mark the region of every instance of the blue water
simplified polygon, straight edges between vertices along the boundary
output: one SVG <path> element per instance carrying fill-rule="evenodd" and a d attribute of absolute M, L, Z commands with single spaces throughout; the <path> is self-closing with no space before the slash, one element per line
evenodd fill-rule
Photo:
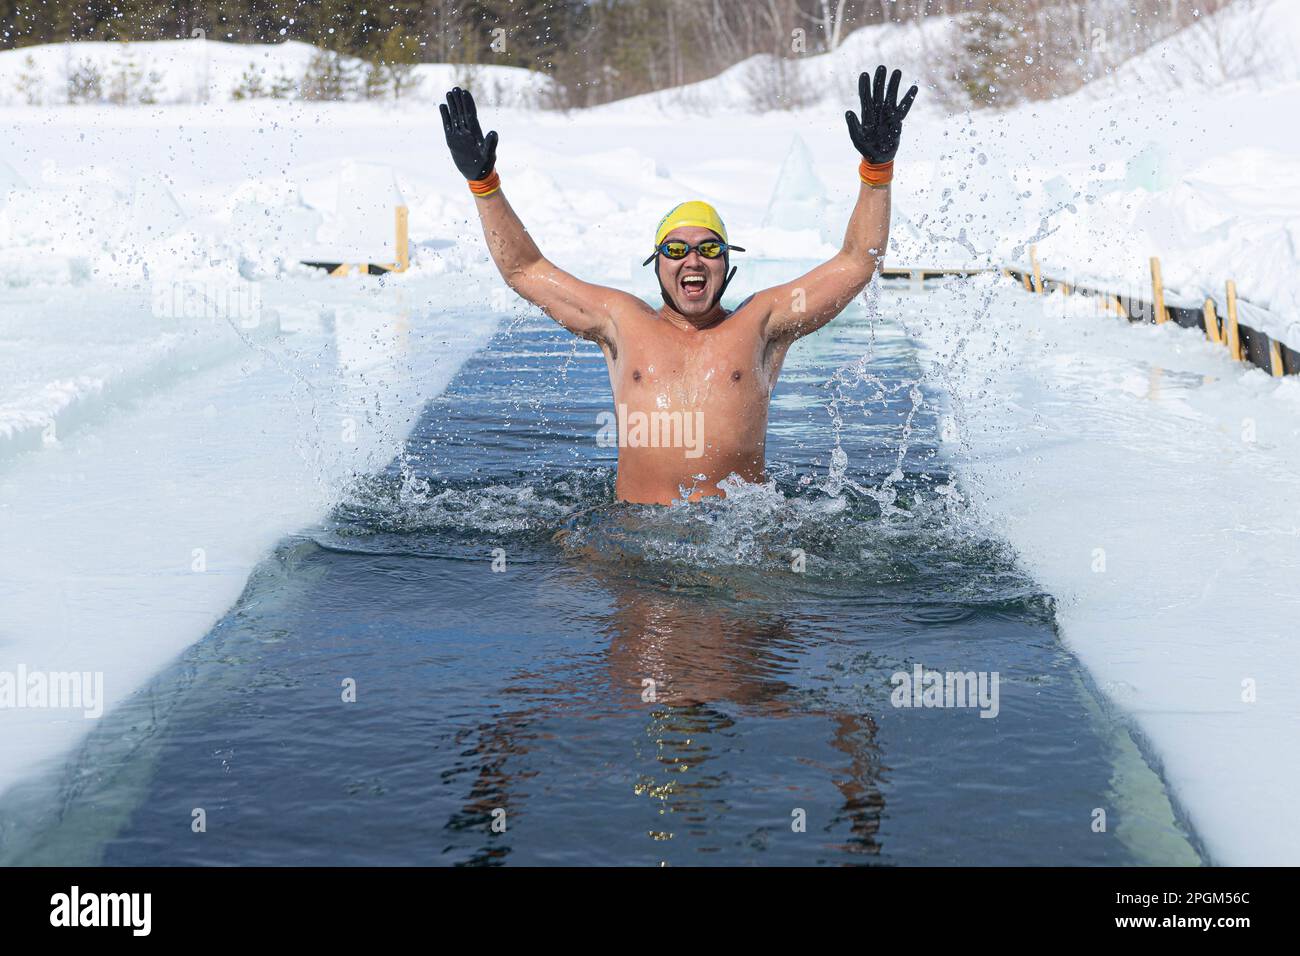
<path fill-rule="evenodd" d="M 1199 864 L 1198 848 L 1124 724 L 1104 707 L 1056 633 L 1052 600 L 1019 570 L 1013 554 L 968 514 L 935 449 L 936 407 L 905 336 L 858 307 L 792 351 L 773 403 L 768 454 L 773 484 L 741 488 L 728 500 L 669 508 L 618 505 L 613 498 L 615 449 L 597 446 L 598 414 L 610 404 L 604 363 L 594 346 L 574 341 L 537 314 L 512 321 L 425 410 L 402 455 L 383 475 L 361 476 L 328 522 L 282 543 L 216 629 L 99 727 L 57 779 L 31 783 L 0 805 L 0 860 L 7 863 L 196 864 Z M 974 709 L 893 707 L 891 675 L 918 665 L 942 671 L 999 672 L 999 715 L 989 720 Z M 882 314 L 911 307 L 906 293 L 885 292 Z"/>

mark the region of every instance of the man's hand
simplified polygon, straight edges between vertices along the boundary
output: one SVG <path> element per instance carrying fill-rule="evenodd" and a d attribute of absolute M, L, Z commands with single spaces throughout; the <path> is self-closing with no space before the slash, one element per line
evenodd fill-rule
<path fill-rule="evenodd" d="M 467 180 L 482 180 L 492 172 L 495 163 L 498 134 L 491 130 L 485 138 L 482 133 L 473 99 L 469 91 L 454 87 L 446 96 L 447 103 L 439 106 L 448 146 L 457 167 Z"/>
<path fill-rule="evenodd" d="M 890 78 L 886 92 L 886 66 L 880 65 L 875 72 L 874 90 L 868 72 L 861 73 L 859 79 L 859 93 L 861 104 L 861 119 L 852 110 L 845 113 L 850 136 L 855 146 L 869 164 L 883 164 L 893 160 L 899 145 L 902 122 L 910 109 L 919 89 L 913 84 L 900 103 L 897 98 L 902 73 L 896 69 Z"/>

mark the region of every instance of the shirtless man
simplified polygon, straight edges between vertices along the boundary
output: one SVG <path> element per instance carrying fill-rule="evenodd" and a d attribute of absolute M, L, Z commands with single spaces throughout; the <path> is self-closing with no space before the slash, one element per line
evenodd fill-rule
<path fill-rule="evenodd" d="M 678 205 L 661 220 L 648 264 L 654 262 L 664 304 L 658 310 L 628 293 L 583 282 L 545 259 L 503 194 L 494 166 L 498 133 L 482 134 L 470 93 L 454 88 L 440 108 L 448 145 L 458 169 L 468 178 L 492 257 L 508 285 L 571 332 L 598 344 L 606 359 L 620 428 L 616 494 L 629 502 L 667 504 L 676 499 L 726 494 L 717 484 L 733 474 L 753 483 L 765 478 L 765 446 L 769 401 L 788 349 L 795 340 L 824 326 L 864 289 L 876 271 L 889 239 L 891 169 L 904 120 L 918 90 L 914 85 L 899 102 L 897 96 L 901 74 L 895 70 L 886 87 L 886 67 L 879 66 L 873 82 L 865 72 L 859 78 L 861 114 L 845 113 L 851 140 L 863 157 L 858 173 L 862 183 L 840 252 L 801 278 L 750 296 L 733 312 L 719 304 L 729 278 L 730 252 L 744 250 L 728 244 L 726 228 L 712 207 L 698 200 Z"/>

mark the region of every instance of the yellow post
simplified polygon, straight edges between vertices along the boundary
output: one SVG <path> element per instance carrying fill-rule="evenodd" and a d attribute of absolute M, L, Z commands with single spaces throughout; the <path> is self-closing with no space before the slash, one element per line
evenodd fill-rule
<path fill-rule="evenodd" d="M 1122 300 L 1117 294 L 1111 297 L 1113 306 L 1118 316 L 1125 319 L 1128 319 L 1128 313 L 1123 304 Z"/>
<path fill-rule="evenodd" d="M 1153 300 L 1156 324 L 1163 324 L 1168 318 L 1165 307 L 1160 261 L 1158 257 L 1151 257 L 1150 264 L 1152 278 Z"/>
<path fill-rule="evenodd" d="M 1063 281 L 1060 283 L 1060 287 L 1064 296 L 1069 296 L 1071 293 L 1071 288 L 1068 282 Z"/>
<path fill-rule="evenodd" d="M 1217 344 L 1222 342 L 1217 320 L 1215 303 L 1213 299 L 1207 297 L 1203 307 L 1203 314 L 1207 338 L 1212 342 Z"/>
<path fill-rule="evenodd" d="M 404 272 L 409 268 L 409 208 L 403 205 L 395 208 L 396 247 L 397 259 L 393 271 Z"/>
<path fill-rule="evenodd" d="M 1280 345 L 1276 340 L 1270 340 L 1270 351 L 1271 371 L 1273 376 L 1277 377 L 1281 377 L 1285 374 Z"/>
<path fill-rule="evenodd" d="M 1238 325 L 1236 285 L 1233 280 L 1228 280 L 1226 285 L 1227 305 L 1227 325 L 1225 331 L 1225 340 L 1233 360 L 1240 361 L 1242 357 Z"/>
<path fill-rule="evenodd" d="M 1040 268 L 1036 253 L 1036 245 L 1030 245 L 1030 256 L 1033 274 L 1033 291 L 1041 295 L 1043 289 Z"/>
<path fill-rule="evenodd" d="M 337 266 L 330 274 L 333 277 L 343 277 L 349 274 L 351 267 L 349 264 L 344 263 Z"/>
<path fill-rule="evenodd" d="M 1026 291 L 1033 291 L 1030 275 L 1026 273 L 1022 275 L 1022 280 Z"/>

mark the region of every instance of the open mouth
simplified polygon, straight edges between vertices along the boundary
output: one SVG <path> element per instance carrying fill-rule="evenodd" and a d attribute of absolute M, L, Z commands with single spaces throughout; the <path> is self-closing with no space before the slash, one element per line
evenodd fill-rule
<path fill-rule="evenodd" d="M 693 273 L 682 275 L 679 279 L 679 285 L 685 298 L 689 300 L 699 300 L 704 298 L 707 284 L 707 276 L 700 274 Z"/>

